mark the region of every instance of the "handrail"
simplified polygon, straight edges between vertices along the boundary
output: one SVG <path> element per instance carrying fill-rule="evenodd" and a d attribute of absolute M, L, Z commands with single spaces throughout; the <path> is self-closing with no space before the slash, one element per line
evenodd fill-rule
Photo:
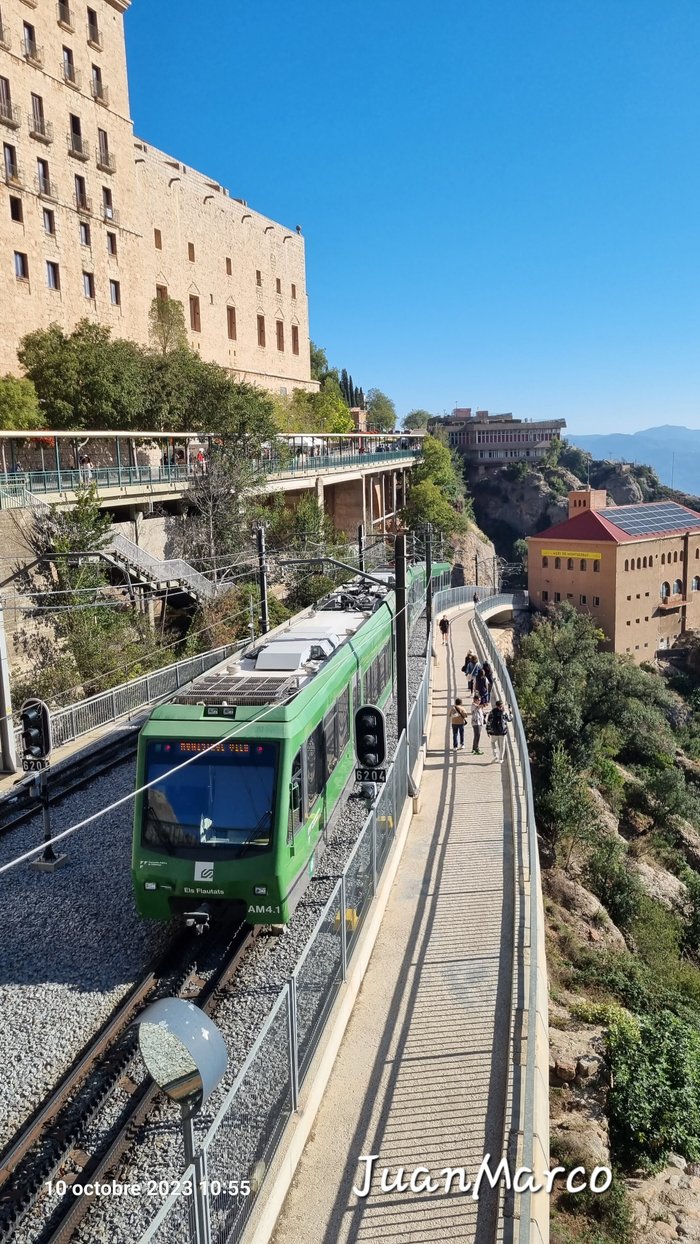
<path fill-rule="evenodd" d="M 486 616 L 499 607 L 524 608 L 529 605 L 527 592 L 503 593 L 495 591 L 489 593 L 475 605 L 474 622 L 477 635 L 488 655 L 512 714 L 514 737 L 523 787 L 529 880 L 526 900 L 527 906 L 525 922 L 529 960 L 527 967 L 526 996 L 522 1004 L 527 1013 L 524 1026 L 525 1040 L 524 1090 L 512 1117 L 520 1120 L 522 1135 L 522 1158 L 519 1164 L 531 1171 L 534 1165 L 535 1131 L 538 1112 L 536 1099 L 538 1059 L 537 1030 L 538 1009 L 545 1008 L 543 1019 L 546 1032 L 546 997 L 539 999 L 538 994 L 546 967 L 544 960 L 544 923 L 533 790 L 527 742 L 516 696 L 507 666 L 486 624 Z M 512 1238 L 520 1244 L 532 1244 L 541 1238 L 532 1199 L 534 1194 L 529 1189 L 519 1194 L 519 1213 Z M 436 593 L 435 612 L 471 601 L 475 590 L 478 594 L 484 590 L 471 586 Z M 546 1073 L 541 1079 L 546 1087 Z"/>
<path fill-rule="evenodd" d="M 119 532 L 114 532 L 109 541 L 102 551 L 106 552 L 112 550 L 118 558 L 141 569 L 154 581 L 163 582 L 175 580 L 185 584 L 201 595 L 210 600 L 215 597 L 217 589 L 215 584 L 183 559 L 161 559 L 149 553 Z"/>

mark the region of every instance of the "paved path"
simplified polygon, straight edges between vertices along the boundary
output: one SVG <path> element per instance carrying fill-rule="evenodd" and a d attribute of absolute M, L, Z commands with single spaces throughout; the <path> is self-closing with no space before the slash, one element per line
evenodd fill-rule
<path fill-rule="evenodd" d="M 373 955 L 310 1139 L 274 1232 L 274 1244 L 427 1244 L 432 1241 L 486 1244 L 503 1238 L 497 1223 L 497 1194 L 483 1188 L 478 1202 L 455 1188 L 446 1196 L 442 1177 L 438 1193 L 382 1191 L 382 1169 L 429 1167 L 433 1175 L 445 1166 L 465 1167 L 472 1176 L 486 1152 L 500 1160 L 507 1079 L 511 971 L 513 864 L 509 802 L 505 788 L 509 766 L 492 763 L 490 741 L 483 736 L 484 756 L 447 750 L 447 709 L 454 693 L 466 695 L 464 675 L 459 672 L 470 640 L 471 609 L 452 616 L 451 643 L 444 649 L 438 633 L 438 658 L 433 687 L 433 720 L 421 790 L 422 812 L 414 819 Z M 360 1156 L 379 1154 L 370 1195 L 359 1199 L 351 1189 L 361 1188 L 367 1165 Z"/>

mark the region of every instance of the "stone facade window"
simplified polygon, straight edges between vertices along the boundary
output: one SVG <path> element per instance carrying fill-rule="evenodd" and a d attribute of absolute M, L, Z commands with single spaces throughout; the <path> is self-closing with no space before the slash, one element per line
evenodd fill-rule
<path fill-rule="evenodd" d="M 265 319 L 263 315 L 257 315 L 257 336 L 258 346 L 264 348 L 266 343 L 265 324 Z"/>
<path fill-rule="evenodd" d="M 291 331 L 292 337 L 292 353 L 299 356 L 299 329 L 297 325 L 292 325 Z"/>
<path fill-rule="evenodd" d="M 198 296 L 190 295 L 189 299 L 190 317 L 190 326 L 193 332 L 201 332 L 200 300 Z"/>

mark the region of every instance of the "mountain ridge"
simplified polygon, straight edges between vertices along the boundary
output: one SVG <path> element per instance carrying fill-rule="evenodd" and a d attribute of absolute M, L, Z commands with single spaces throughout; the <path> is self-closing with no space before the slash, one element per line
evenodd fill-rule
<path fill-rule="evenodd" d="M 691 494 L 700 493 L 700 429 L 692 429 L 679 425 L 665 424 L 630 433 L 567 435 L 568 442 L 592 454 L 595 459 L 612 461 L 619 460 L 650 466 L 657 474 L 662 483 Z"/>

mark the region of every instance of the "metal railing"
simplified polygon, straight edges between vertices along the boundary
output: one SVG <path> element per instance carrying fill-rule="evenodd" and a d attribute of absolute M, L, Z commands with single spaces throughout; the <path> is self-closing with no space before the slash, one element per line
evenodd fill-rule
<path fill-rule="evenodd" d="M 485 621 L 485 616 L 499 607 L 525 608 L 528 604 L 527 592 L 503 593 L 491 592 L 478 603 L 475 609 L 475 627 L 480 643 L 487 655 L 512 714 L 514 751 L 524 804 L 526 851 L 520 884 L 525 896 L 524 939 L 519 946 L 521 961 L 515 968 L 521 972 L 521 1006 L 526 1015 L 523 1025 L 525 1033 L 525 1058 L 521 1076 L 514 1076 L 513 1087 L 515 1099 L 511 1115 L 518 1121 L 522 1142 L 521 1166 L 532 1169 L 538 1115 L 548 1118 L 547 1102 L 536 1102 L 538 1051 L 537 1045 L 538 1009 L 542 1004 L 537 992 L 546 970 L 544 958 L 544 917 L 542 904 L 538 846 L 532 782 L 526 736 L 508 668 Z M 514 1238 L 522 1244 L 541 1237 L 533 1220 L 535 1216 L 532 1190 L 520 1193 L 519 1214 Z M 469 601 L 477 589 L 472 586 L 436 593 L 435 612 Z M 547 1086 L 546 1065 L 540 1082 Z M 546 1013 L 543 1020 L 546 1032 Z"/>
<path fill-rule="evenodd" d="M 49 143 L 53 141 L 53 125 L 49 120 L 31 111 L 28 115 L 28 125 L 30 136 L 45 142 Z"/>
<path fill-rule="evenodd" d="M 59 747 L 101 727 L 131 716 L 139 710 L 173 695 L 183 686 L 242 648 L 246 644 L 231 644 L 177 662 L 104 692 L 55 711 L 51 713 L 53 747 Z M 15 726 L 14 731 L 16 754 L 21 754 L 21 727 Z"/>
<path fill-rule="evenodd" d="M 289 1119 L 298 1107 L 299 1093 L 310 1067 L 334 1001 L 345 980 L 359 941 L 359 936 L 396 837 L 396 830 L 409 795 L 409 779 L 422 744 L 428 708 L 429 670 L 428 661 L 409 719 L 408 736 L 401 734 L 386 781 L 367 818 L 350 855 L 319 918 L 314 931 L 286 986 L 281 990 L 233 1084 L 203 1140 L 200 1159 L 205 1176 L 207 1231 L 197 1236 L 190 1225 L 176 1238 L 198 1244 L 238 1244 L 256 1200 L 253 1195 L 231 1195 L 228 1181 L 233 1170 L 248 1179 L 254 1171 L 267 1171 Z M 171 1214 L 173 1227 L 181 1221 L 181 1208 L 173 1197 L 141 1238 L 140 1244 L 158 1244 L 172 1237 L 162 1230 Z M 219 1196 L 209 1191 L 219 1183 L 223 1191 Z"/>
<path fill-rule="evenodd" d="M 217 590 L 215 583 L 182 559 L 161 559 L 149 553 L 119 532 L 115 532 L 101 551 L 106 552 L 112 551 L 117 559 L 137 568 L 151 581 L 157 583 L 166 583 L 176 581 L 189 587 L 196 594 L 210 600 L 215 597 Z"/>
<path fill-rule="evenodd" d="M 194 463 L 181 464 L 98 467 L 91 468 L 89 475 L 76 469 L 62 469 L 0 473 L 0 489 L 20 481 L 31 493 L 46 494 L 74 491 L 87 483 L 95 483 L 98 487 L 109 488 L 174 484 L 184 487 L 197 475 Z M 398 462 L 413 462 L 420 451 L 408 450 L 395 450 L 376 452 L 354 453 L 341 451 L 314 457 L 305 455 L 288 459 L 283 456 L 253 460 L 254 464 L 264 475 L 277 478 L 320 473 L 324 471 L 355 466 L 367 467 Z M 84 197 L 78 204 L 78 210 L 89 212 L 92 204 Z"/>
<path fill-rule="evenodd" d="M 101 145 L 97 145 L 95 149 L 95 154 L 97 166 L 101 171 L 112 172 L 116 172 L 116 158 L 113 152 Z"/>

